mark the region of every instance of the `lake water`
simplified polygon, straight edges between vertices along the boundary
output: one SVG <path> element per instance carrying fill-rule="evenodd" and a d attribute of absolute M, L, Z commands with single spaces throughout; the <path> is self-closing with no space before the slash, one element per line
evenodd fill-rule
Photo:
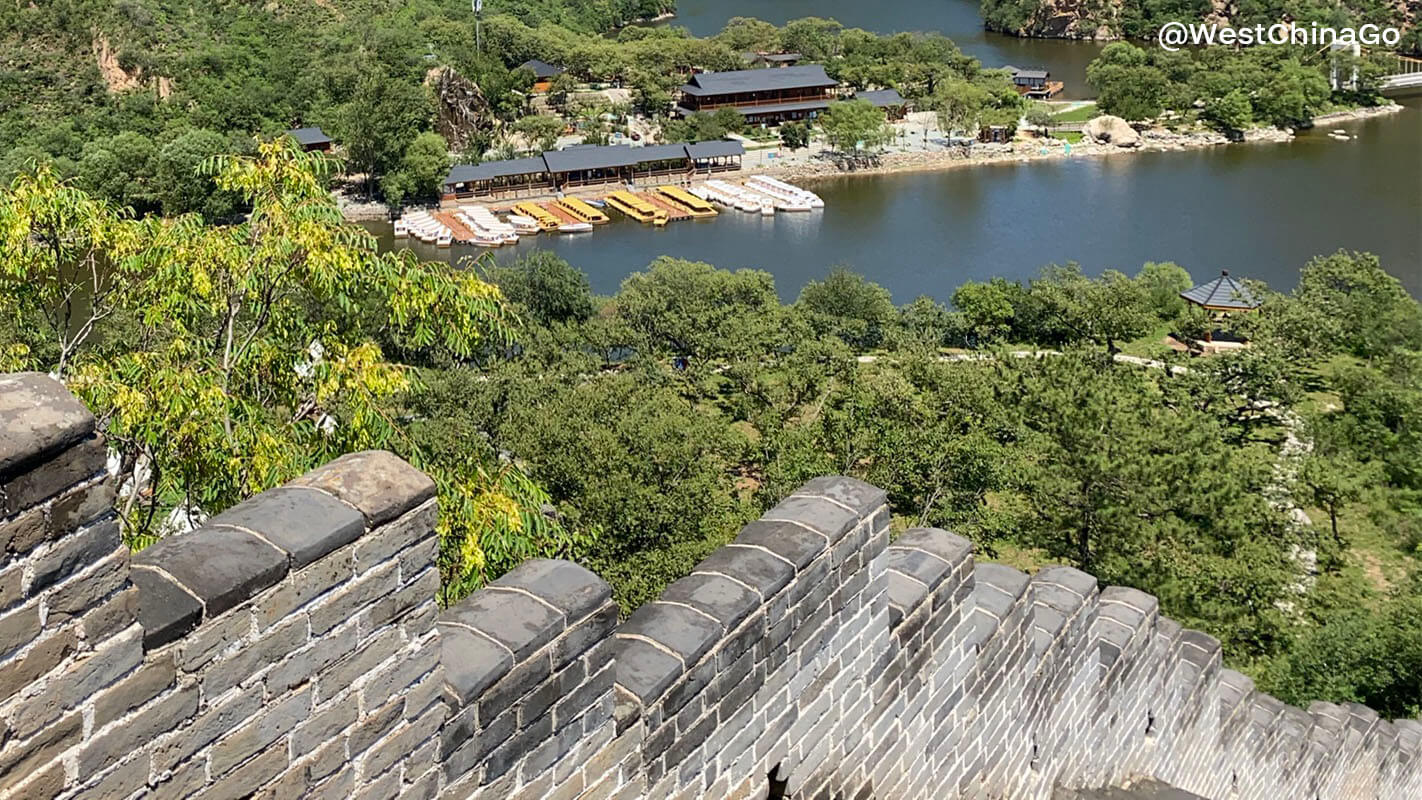
<path fill-rule="evenodd" d="M 1415 295 L 1422 298 L 1422 98 L 1413 97 L 1402 114 L 1337 125 L 1359 137 L 1346 143 L 1330 140 L 1323 131 L 1308 132 L 1289 143 L 993 165 L 883 176 L 847 176 L 813 184 L 827 203 L 823 211 L 763 218 L 732 211 L 710 220 L 676 222 L 659 231 L 624 219 L 577 236 L 535 236 L 489 256 L 502 262 L 537 248 L 549 248 L 586 272 L 598 293 L 614 293 L 623 279 L 663 254 L 709 262 L 723 268 L 753 267 L 770 271 L 786 299 L 836 265 L 846 265 L 884 285 L 901 304 L 923 293 L 945 300 L 965 279 L 1028 279 L 1046 264 L 1077 260 L 1089 274 L 1115 268 L 1132 274 L 1146 261 L 1176 261 L 1202 281 L 1224 269 L 1289 289 L 1307 259 L 1343 248 L 1372 251 Z M 701 36 L 715 33 L 730 16 L 755 16 L 775 23 L 812 14 L 881 32 L 930 29 L 944 32 L 988 65 L 1045 66 L 1072 85 L 1099 48 L 1094 44 L 1004 37 L 982 33 L 976 2 L 889 0 L 872 4 L 825 0 L 679 0 L 679 23 Z M 443 249 L 413 244 L 424 257 L 458 259 L 482 254 L 476 247 Z M 369 226 L 391 246 L 389 225 Z"/>
<path fill-rule="evenodd" d="M 807 214 L 780 213 L 770 219 L 728 210 L 715 219 L 673 223 L 660 230 L 622 219 L 582 235 L 529 237 L 516 246 L 491 251 L 500 262 L 537 248 L 549 248 L 588 273 L 596 292 L 613 293 L 624 278 L 662 254 L 709 262 L 723 268 L 755 267 L 771 272 L 787 299 L 835 265 L 845 264 L 887 287 L 899 303 L 925 293 L 944 300 L 964 280 L 998 276 L 1025 280 L 1047 264 L 1077 260 L 1090 274 L 1111 268 L 1133 273 L 1146 261 L 1176 261 L 1201 280 L 1223 269 L 1283 288 L 1294 286 L 1297 271 L 1310 257 L 1344 248 L 1374 251 L 1415 296 L 1422 297 L 1422 100 L 1413 99 L 1402 114 L 1339 125 L 1360 138 L 1340 143 L 1315 130 L 1289 143 L 1232 146 L 1201 150 L 964 167 L 945 171 L 837 178 L 814 185 L 827 208 Z M 456 258 L 485 252 L 460 245 L 445 251 L 413 242 L 425 258 Z M 371 225 L 389 247 L 389 226 Z"/>

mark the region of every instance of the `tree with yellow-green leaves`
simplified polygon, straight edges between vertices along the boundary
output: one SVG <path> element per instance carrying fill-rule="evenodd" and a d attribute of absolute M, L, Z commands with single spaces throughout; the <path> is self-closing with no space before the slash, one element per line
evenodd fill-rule
<path fill-rule="evenodd" d="M 450 601 L 527 556 L 569 554 L 579 542 L 541 513 L 547 496 L 512 465 L 478 457 L 426 457 L 408 432 L 402 404 L 421 387 L 413 364 L 465 364 L 487 346 L 507 344 L 517 323 L 497 288 L 470 272 L 416 260 L 410 253 L 379 254 L 369 233 L 345 223 L 322 181 L 333 162 L 279 141 L 259 144 L 253 157 L 217 157 L 204 166 L 220 188 L 240 196 L 251 211 L 239 225 L 211 226 L 196 216 L 143 220 L 85 194 L 42 168 L 17 178 L 0 197 L 0 367 L 49 371 L 66 381 L 94 410 L 117 457 L 118 509 L 127 540 L 138 548 L 346 452 L 377 448 L 393 450 L 433 476 L 439 487 L 443 599 Z"/>

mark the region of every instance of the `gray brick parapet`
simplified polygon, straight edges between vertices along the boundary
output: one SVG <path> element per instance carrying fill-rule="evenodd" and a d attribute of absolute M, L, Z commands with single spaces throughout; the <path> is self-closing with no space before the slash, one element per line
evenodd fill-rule
<path fill-rule="evenodd" d="M 892 539 L 885 492 L 852 478 L 827 477 L 807 483 L 621 623 L 607 583 L 580 566 L 559 560 L 532 560 L 440 613 L 435 488 L 428 478 L 388 452 L 352 453 L 133 555 L 120 542 L 105 448 L 92 416 L 63 387 L 41 374 L 0 375 L 0 800 L 15 798 L 592 798 L 1050 798 L 1056 788 L 1086 789 L 1150 778 L 1212 800 L 1422 798 L 1422 723 L 1387 720 L 1355 703 L 1288 707 L 1222 665 L 1219 641 L 1160 615 L 1155 597 L 1061 566 L 1027 573 L 976 560 L 970 542 L 944 530 L 911 528 Z"/>

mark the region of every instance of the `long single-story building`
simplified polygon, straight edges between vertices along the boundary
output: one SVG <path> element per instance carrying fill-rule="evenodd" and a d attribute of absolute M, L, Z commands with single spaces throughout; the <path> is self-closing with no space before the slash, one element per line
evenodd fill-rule
<path fill-rule="evenodd" d="M 578 145 L 558 150 L 546 151 L 539 156 L 487 162 L 475 165 L 455 165 L 444 180 L 444 199 L 455 199 L 525 193 L 548 193 L 579 187 L 739 169 L 744 146 L 736 141 L 708 141 L 691 144 L 680 143 L 634 147 L 627 145 Z"/>
<path fill-rule="evenodd" d="M 825 110 L 834 98 L 833 92 L 840 84 L 828 76 L 820 64 L 771 68 L 699 73 L 692 76 L 687 84 L 681 87 L 681 95 L 675 110 L 683 116 L 728 107 L 740 112 L 749 123 L 773 123 L 794 119 L 810 118 Z"/>

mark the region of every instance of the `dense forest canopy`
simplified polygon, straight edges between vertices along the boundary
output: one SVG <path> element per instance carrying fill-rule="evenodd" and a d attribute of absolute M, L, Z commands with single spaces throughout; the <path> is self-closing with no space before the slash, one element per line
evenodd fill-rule
<path fill-rule="evenodd" d="M 782 303 L 771 275 L 662 257 L 627 279 L 614 297 L 594 297 L 582 272 L 541 250 L 507 267 L 454 268 L 375 251 L 369 235 L 344 223 L 318 177 L 326 161 L 276 142 L 247 157 L 210 159 L 203 172 L 254 210 L 236 226 L 213 226 L 196 217 L 139 219 L 44 172 L 18 178 L 0 199 L 0 369 L 57 370 L 95 409 L 120 457 L 121 512 L 128 541 L 138 548 L 349 449 L 388 447 L 434 475 L 440 490 L 442 599 L 450 602 L 532 555 L 576 558 L 608 578 L 623 609 L 635 609 L 808 477 L 840 472 L 886 488 L 896 528 L 940 525 L 974 539 L 982 554 L 1028 569 L 1061 562 L 1158 595 L 1165 613 L 1220 637 L 1230 661 L 1288 700 L 1361 700 L 1389 715 L 1417 713 L 1422 657 L 1417 588 L 1422 578 L 1422 308 L 1370 255 L 1342 252 L 1310 262 L 1288 295 L 1252 284 L 1263 308 L 1223 323 L 1252 344 L 1242 351 L 1195 359 L 1159 344 L 1167 331 L 1194 338 L 1219 325 L 1178 296 L 1194 279 L 1168 262 L 1091 278 L 1075 265 L 1047 267 L 1034 281 L 967 283 L 944 304 L 924 296 L 898 307 L 885 289 L 841 268 Z"/>

